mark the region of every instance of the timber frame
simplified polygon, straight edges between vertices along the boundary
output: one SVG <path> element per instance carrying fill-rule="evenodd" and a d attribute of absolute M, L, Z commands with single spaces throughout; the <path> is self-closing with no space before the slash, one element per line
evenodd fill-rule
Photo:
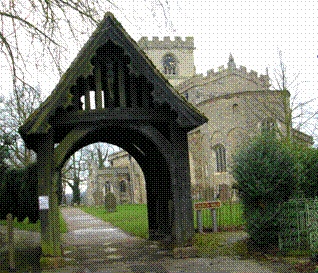
<path fill-rule="evenodd" d="M 60 238 L 57 195 L 60 172 L 67 159 L 75 152 L 85 146 L 97 142 L 106 142 L 120 146 L 135 158 L 144 172 L 146 183 L 149 227 L 149 239 L 166 241 L 176 248 L 189 244 L 194 234 L 192 203 L 191 199 L 187 133 L 197 127 L 207 122 L 207 118 L 178 94 L 151 62 L 111 13 L 106 13 L 105 17 L 64 74 L 51 94 L 18 130 L 28 147 L 37 153 L 38 171 L 38 196 L 49 196 L 50 210 L 40 210 L 41 228 L 41 243 L 43 256 L 60 256 Z"/>

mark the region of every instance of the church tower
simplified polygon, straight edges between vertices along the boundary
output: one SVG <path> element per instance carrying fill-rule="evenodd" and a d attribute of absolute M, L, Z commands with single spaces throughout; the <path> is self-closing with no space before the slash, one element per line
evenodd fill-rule
<path fill-rule="evenodd" d="M 173 87 L 195 75 L 194 56 L 194 37 L 186 37 L 184 42 L 180 37 L 175 37 L 175 41 L 171 41 L 170 37 L 164 37 L 163 42 L 157 37 L 153 37 L 153 40 L 148 40 L 148 37 L 142 37 L 138 42 L 139 45 L 156 67 L 168 80 Z"/>

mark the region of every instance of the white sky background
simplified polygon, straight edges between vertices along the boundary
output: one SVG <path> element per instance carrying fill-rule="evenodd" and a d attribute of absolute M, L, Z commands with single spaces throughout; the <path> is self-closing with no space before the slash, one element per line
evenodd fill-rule
<path fill-rule="evenodd" d="M 300 72 L 298 81 L 303 101 L 316 97 L 318 58 L 318 51 L 316 47 L 318 40 L 318 21 L 317 17 L 318 5 L 315 1 L 250 1 L 208 1 L 198 0 L 194 1 L 142 0 L 125 1 L 117 0 L 112 4 L 106 1 L 104 11 L 111 11 L 136 42 L 143 36 L 159 36 L 162 40 L 164 36 L 179 36 L 183 38 L 187 36 L 194 36 L 195 42 L 195 60 L 196 72 L 206 74 L 206 71 L 212 68 L 216 71 L 219 66 L 227 64 L 229 53 L 233 55 L 237 66 L 246 66 L 248 71 L 254 70 L 261 74 L 265 74 L 268 66 L 270 77 L 274 68 L 278 68 L 279 60 L 278 49 L 283 51 L 283 59 L 287 67 L 287 75 L 292 79 Z M 42 64 L 37 64 L 38 71 L 29 67 L 29 77 L 34 84 L 38 84 L 46 95 L 51 92 L 59 80 L 59 76 L 53 64 L 47 62 Z M 86 41 L 88 37 L 83 35 L 79 45 L 72 43 L 66 32 L 61 43 L 69 50 L 65 56 L 63 66 L 64 72 L 75 57 L 81 47 Z M 10 73 L 3 59 L 1 63 L 2 75 L 0 82 L 0 88 L 5 92 L 11 88 Z M 78 30 L 88 28 L 78 21 Z M 31 52 L 30 59 L 37 54 Z"/>
<path fill-rule="evenodd" d="M 278 50 L 282 50 L 284 63 L 287 67 L 287 75 L 291 80 L 300 72 L 297 82 L 300 83 L 298 90 L 301 90 L 301 100 L 305 101 L 317 96 L 318 46 L 318 2 L 306 0 L 300 1 L 228 1 L 224 0 L 216 1 L 207 1 L 199 0 L 193 1 L 177 0 L 173 1 L 163 0 L 133 0 L 127 1 L 117 0 L 111 4 L 105 1 L 105 11 L 111 11 L 134 40 L 138 41 L 143 36 L 157 36 L 161 39 L 165 36 L 179 36 L 183 38 L 187 36 L 193 36 L 196 49 L 194 53 L 195 59 L 196 72 L 206 74 L 206 71 L 212 68 L 216 71 L 218 67 L 222 65 L 227 66 L 229 54 L 232 53 L 237 67 L 241 65 L 246 66 L 247 71 L 254 70 L 261 74 L 265 74 L 268 66 L 270 78 L 274 68 L 278 69 L 279 61 Z M 37 71 L 31 67 L 30 79 L 32 83 L 39 85 L 47 97 L 59 80 L 58 73 L 52 69 L 50 62 L 44 65 L 39 64 Z M 88 38 L 86 35 L 77 47 L 65 34 L 63 45 L 69 49 L 62 67 L 65 71 Z M 4 60 L 0 57 L 1 65 L 0 93 L 4 94 L 11 89 L 11 75 Z M 87 28 L 78 21 L 78 30 Z M 289 88 L 292 94 L 296 91 Z M 312 106 L 317 108 L 318 102 Z"/>
<path fill-rule="evenodd" d="M 318 21 L 317 17 L 318 3 L 309 0 L 299 1 L 211 1 L 195 0 L 197 1 L 140 0 L 126 1 L 116 0 L 113 5 L 105 1 L 105 11 L 111 11 L 136 42 L 142 36 L 157 36 L 161 37 L 166 36 L 195 36 L 195 63 L 197 73 L 206 74 L 207 70 L 213 68 L 217 70 L 218 66 L 227 64 L 229 53 L 233 54 L 237 66 L 242 65 L 246 66 L 248 71 L 255 70 L 260 74 L 264 74 L 268 66 L 270 74 L 273 69 L 278 67 L 279 60 L 278 49 L 282 50 L 284 60 L 290 75 L 301 73 L 299 77 L 299 82 L 303 82 L 300 88 L 306 92 L 305 98 L 316 94 L 315 86 L 317 85 L 318 51 L 316 47 L 318 40 Z M 44 93 L 48 95 L 52 91 L 59 79 L 58 73 L 48 66 L 38 67 L 38 71 L 31 70 L 30 77 L 34 83 L 39 83 Z M 62 44 L 69 49 L 63 65 L 65 71 L 80 49 L 88 37 L 83 38 L 81 44 L 77 46 L 67 39 L 67 33 Z M 11 88 L 10 73 L 2 60 L 1 67 L 3 71 L 0 83 L 3 91 Z M 84 29 L 87 27 L 78 22 L 78 29 Z"/>
<path fill-rule="evenodd" d="M 292 79 L 300 72 L 297 82 L 301 83 L 298 90 L 302 90 L 303 101 L 316 96 L 318 57 L 318 51 L 316 47 L 318 40 L 318 21 L 317 17 L 318 5 L 315 1 L 304 0 L 300 1 L 209 1 L 198 0 L 194 1 L 142 0 L 125 1 L 119 0 L 111 4 L 105 1 L 105 11 L 111 11 L 136 42 L 143 36 L 159 36 L 162 40 L 164 36 L 179 36 L 183 38 L 187 36 L 194 36 L 195 42 L 195 60 L 196 72 L 206 74 L 206 71 L 212 68 L 216 69 L 222 65 L 227 65 L 229 53 L 233 55 L 237 66 L 246 66 L 248 71 L 254 70 L 261 74 L 265 74 L 268 66 L 270 77 L 274 68 L 278 68 L 279 60 L 278 49 L 283 51 L 283 58 L 287 68 L 287 75 Z M 35 84 L 39 84 L 46 96 L 50 93 L 58 82 L 59 76 L 52 63 L 37 63 L 37 70 L 33 66 L 28 67 L 30 81 Z M 64 72 L 75 57 L 81 47 L 86 41 L 88 37 L 83 35 L 79 45 L 71 42 L 66 32 L 61 44 L 68 49 L 63 65 Z M 5 60 L 1 58 L 1 64 L 2 76 L 0 80 L 1 93 L 7 93 L 11 88 L 11 73 L 6 64 Z M 30 61 L 36 55 L 41 53 L 30 51 Z M 78 21 L 78 30 L 88 28 Z"/>

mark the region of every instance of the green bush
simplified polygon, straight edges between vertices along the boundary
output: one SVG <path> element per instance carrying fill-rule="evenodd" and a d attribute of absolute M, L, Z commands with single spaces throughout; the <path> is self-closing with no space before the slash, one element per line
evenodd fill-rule
<path fill-rule="evenodd" d="M 297 169 L 298 183 L 297 192 L 295 197 L 314 198 L 318 196 L 318 183 L 317 179 L 318 175 L 318 149 L 316 148 L 302 146 L 293 144 L 294 145 L 290 149 L 297 162 Z"/>
<path fill-rule="evenodd" d="M 238 189 L 240 198 L 243 205 L 243 211 L 246 222 L 246 228 L 252 240 L 257 244 L 263 246 L 274 245 L 278 246 L 278 234 L 279 230 L 278 221 L 280 205 L 291 197 L 297 187 L 296 162 L 288 148 L 284 145 L 270 132 L 265 132 L 257 137 L 249 144 L 245 146 L 233 156 L 233 160 L 232 173 L 236 181 L 234 187 Z"/>
<path fill-rule="evenodd" d="M 115 195 L 111 192 L 108 192 L 105 196 L 105 209 L 109 212 L 115 212 L 116 210 L 116 204 L 117 204 Z"/>
<path fill-rule="evenodd" d="M 38 193 L 37 168 L 35 163 L 34 163 L 24 168 L 18 169 L 9 169 L 4 172 L 1 177 L 0 184 L 0 219 L 5 220 L 8 213 L 12 214 L 14 218 L 17 217 L 18 222 L 22 222 L 28 216 L 30 223 L 35 223 L 39 219 L 38 204 Z"/>

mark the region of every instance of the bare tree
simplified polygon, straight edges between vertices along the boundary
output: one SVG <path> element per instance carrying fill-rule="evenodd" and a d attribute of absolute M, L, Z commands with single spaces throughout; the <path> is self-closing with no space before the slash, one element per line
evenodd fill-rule
<path fill-rule="evenodd" d="M 30 150 L 26 148 L 18 132 L 18 128 L 25 122 L 28 117 L 39 105 L 42 101 L 42 97 L 40 88 L 33 88 L 29 86 L 18 86 L 14 92 L 13 92 L 7 97 L 2 96 L 2 102 L 0 105 L 0 134 L 10 136 L 9 155 L 7 159 L 9 165 L 16 167 L 21 167 L 26 166 L 35 160 L 35 154 Z"/>
<path fill-rule="evenodd" d="M 80 186 L 81 182 L 85 181 L 85 177 L 87 174 L 87 170 L 85 166 L 85 160 L 87 157 L 84 150 L 82 149 L 72 155 L 68 161 L 66 163 L 63 169 L 62 170 L 62 183 L 66 183 L 72 190 L 73 192 L 73 196 L 72 203 L 75 204 L 75 203 L 80 204 L 81 200 L 80 193 Z"/>
<path fill-rule="evenodd" d="M 274 125 L 281 138 L 289 141 L 293 138 L 294 128 L 310 135 L 317 141 L 317 113 L 318 115 L 317 107 L 313 107 L 313 103 L 317 102 L 317 98 L 310 99 L 304 101 L 301 97 L 301 91 L 298 89 L 301 83 L 298 79 L 300 72 L 296 75 L 288 75 L 286 66 L 283 60 L 282 53 L 283 52 L 279 51 L 279 66 L 273 69 L 273 75 L 271 82 L 273 94 L 269 97 L 265 96 L 263 97 L 261 92 L 256 96 L 242 97 L 242 104 L 244 104 L 244 108 L 249 110 L 253 116 L 254 116 L 259 120 L 263 120 L 264 116 L 271 117 L 274 119 L 278 118 L 285 127 L 283 132 L 283 127 L 279 128 L 277 123 Z M 255 107 L 256 104 L 259 107 Z"/>
<path fill-rule="evenodd" d="M 105 4 L 108 4 L 121 11 L 120 7 L 116 6 L 115 1 L 105 0 L 96 0 L 92 1 L 86 0 L 9 0 L 0 2 L 0 59 L 2 56 L 2 63 L 7 63 L 11 72 L 14 88 L 19 81 L 25 84 L 30 84 L 27 76 L 34 75 L 34 69 L 43 69 L 43 61 L 47 60 L 50 67 L 53 64 L 60 77 L 64 70 L 62 60 L 68 60 L 69 51 L 67 39 L 71 39 L 74 45 L 80 46 L 83 40 L 86 40 L 93 30 L 103 17 L 105 12 Z M 164 2 L 159 0 L 155 0 L 150 3 L 151 9 L 146 5 L 145 7 L 152 15 L 159 25 L 162 20 L 157 21 L 156 18 L 159 14 L 164 17 L 165 26 L 173 30 L 173 25 L 170 19 L 170 9 L 168 1 Z M 130 23 L 129 18 L 125 16 Z"/>
<path fill-rule="evenodd" d="M 284 94 L 285 98 L 287 98 L 289 90 L 291 94 L 290 105 L 287 105 L 287 99 L 284 100 L 285 123 L 286 125 L 287 137 L 292 135 L 291 132 L 291 126 L 296 129 L 304 131 L 308 134 L 313 136 L 317 141 L 317 132 L 318 112 L 317 107 L 313 107 L 317 101 L 317 97 L 312 98 L 304 101 L 301 97 L 302 93 L 299 89 L 300 84 L 304 81 L 299 82 L 298 79 L 300 73 L 292 75 L 292 76 L 288 74 L 286 66 L 283 59 L 283 55 L 281 50 L 279 50 L 279 67 L 273 70 L 275 80 L 272 84 L 276 90 L 281 90 Z"/>
<path fill-rule="evenodd" d="M 93 161 L 97 161 L 98 165 L 98 169 L 102 169 L 106 167 L 106 163 L 108 158 L 109 153 L 109 149 L 110 149 L 114 150 L 113 145 L 112 145 L 105 143 L 96 143 L 87 148 L 90 150 L 90 159 Z"/>
<path fill-rule="evenodd" d="M 29 72 L 30 58 L 35 66 L 43 57 L 50 56 L 52 62 L 60 75 L 63 70 L 60 62 L 67 50 L 63 36 L 69 33 L 75 42 L 84 34 L 89 33 L 92 27 L 96 26 L 100 18 L 102 1 L 90 1 L 82 0 L 74 1 L 54 0 L 50 1 L 44 0 L 26 0 L 16 1 L 10 0 L 8 1 L 1 1 L 0 8 L 0 20 L 1 24 L 0 31 L 0 43 L 1 41 L 0 53 L 4 59 L 8 62 L 12 73 L 14 87 L 19 80 L 24 84 L 27 84 L 25 76 Z M 85 28 L 77 28 L 79 19 L 88 27 Z M 35 55 L 35 60 L 30 57 Z"/>
<path fill-rule="evenodd" d="M 105 143 L 96 143 L 85 147 L 73 154 L 65 165 L 62 171 L 62 182 L 64 187 L 66 183 L 73 191 L 73 203 L 80 203 L 80 185 L 86 181 L 89 174 L 89 170 L 88 166 L 93 162 L 97 162 L 98 166 L 98 169 L 102 169 L 106 167 L 106 162 L 108 158 L 110 148 L 114 151 L 113 145 Z"/>

